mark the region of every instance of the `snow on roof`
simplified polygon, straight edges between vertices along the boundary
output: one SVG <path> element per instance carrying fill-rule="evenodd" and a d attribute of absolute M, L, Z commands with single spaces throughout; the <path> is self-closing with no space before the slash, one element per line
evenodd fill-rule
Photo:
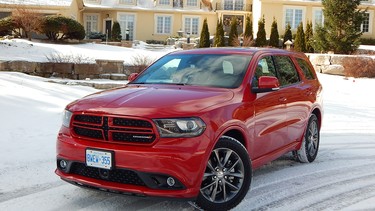
<path fill-rule="evenodd" d="M 70 6 L 72 2 L 72 0 L 34 0 L 0 0 L 0 4 L 20 5 L 35 5 L 52 6 Z"/>

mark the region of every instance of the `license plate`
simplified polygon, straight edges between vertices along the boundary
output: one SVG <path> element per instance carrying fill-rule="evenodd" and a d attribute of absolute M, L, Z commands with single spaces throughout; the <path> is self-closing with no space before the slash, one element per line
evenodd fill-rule
<path fill-rule="evenodd" d="M 112 152 L 89 149 L 86 149 L 86 165 L 88 166 L 100 168 L 105 169 L 112 169 L 113 159 Z"/>

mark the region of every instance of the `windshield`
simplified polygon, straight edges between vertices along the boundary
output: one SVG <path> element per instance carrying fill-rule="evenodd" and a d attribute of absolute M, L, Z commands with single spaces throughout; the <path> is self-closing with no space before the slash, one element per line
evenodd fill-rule
<path fill-rule="evenodd" d="M 213 87 L 234 88 L 238 87 L 241 83 L 248 67 L 251 57 L 250 55 L 222 54 L 186 54 L 182 55 L 168 55 L 162 58 L 152 65 L 140 75 L 131 83 L 152 84 L 172 84 L 185 85 L 208 86 Z"/>

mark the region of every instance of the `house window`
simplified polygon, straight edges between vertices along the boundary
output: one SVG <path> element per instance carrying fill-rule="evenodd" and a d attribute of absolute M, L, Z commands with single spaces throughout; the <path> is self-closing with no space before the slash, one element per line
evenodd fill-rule
<path fill-rule="evenodd" d="M 159 34 L 171 34 L 172 28 L 172 16 L 166 15 L 168 16 L 156 16 L 156 33 Z"/>
<path fill-rule="evenodd" d="M 199 17 L 185 17 L 184 20 L 184 31 L 187 35 L 188 32 L 190 35 L 193 35 L 197 36 L 199 32 L 198 30 L 199 26 Z"/>
<path fill-rule="evenodd" d="M 370 32 L 370 15 L 369 13 L 365 13 L 363 14 L 364 18 L 364 19 L 361 25 L 361 30 L 363 33 L 367 33 Z"/>
<path fill-rule="evenodd" d="M 134 3 L 133 0 L 119 0 L 119 4 L 133 4 Z"/>
<path fill-rule="evenodd" d="M 243 0 L 224 0 L 224 10 L 243 10 L 244 8 L 244 4 Z"/>
<path fill-rule="evenodd" d="M 85 17 L 85 25 L 86 33 L 89 34 L 93 32 L 98 32 L 98 23 L 99 15 L 95 14 L 86 14 Z"/>
<path fill-rule="evenodd" d="M 196 0 L 187 0 L 186 3 L 187 6 L 195 7 L 198 6 L 198 1 Z"/>
<path fill-rule="evenodd" d="M 119 22 L 121 30 L 122 39 L 125 40 L 126 38 L 126 33 L 128 29 L 129 35 L 129 40 L 134 40 L 135 24 L 135 15 L 133 14 L 120 14 L 119 17 Z"/>
<path fill-rule="evenodd" d="M 284 21 L 285 27 L 289 24 L 290 25 L 292 29 L 297 29 L 299 24 L 304 21 L 304 9 L 302 8 L 286 8 L 284 9 L 284 13 L 285 23 Z"/>
<path fill-rule="evenodd" d="M 86 3 L 99 3 L 99 0 L 85 0 Z"/>
<path fill-rule="evenodd" d="M 170 5 L 170 0 L 158 0 L 160 6 L 161 5 Z"/>
<path fill-rule="evenodd" d="M 324 24 L 324 17 L 322 8 L 314 8 L 313 11 L 313 26 L 314 30 L 317 26 L 323 26 Z"/>

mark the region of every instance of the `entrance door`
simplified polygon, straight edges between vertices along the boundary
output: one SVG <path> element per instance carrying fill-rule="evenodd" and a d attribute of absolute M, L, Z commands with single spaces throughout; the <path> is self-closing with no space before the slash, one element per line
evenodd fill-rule
<path fill-rule="evenodd" d="M 110 40 L 111 37 L 112 35 L 112 20 L 105 20 L 105 32 Z"/>

